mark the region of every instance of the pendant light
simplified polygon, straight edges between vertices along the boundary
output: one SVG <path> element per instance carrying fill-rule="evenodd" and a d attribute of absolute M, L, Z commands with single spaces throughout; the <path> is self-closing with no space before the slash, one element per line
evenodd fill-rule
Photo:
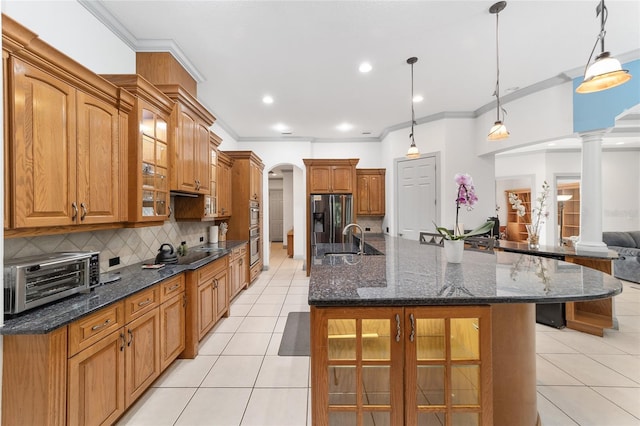
<path fill-rule="evenodd" d="M 583 82 L 577 87 L 576 92 L 581 94 L 602 91 L 622 84 L 630 80 L 632 77 L 627 70 L 623 70 L 619 61 L 611 56 L 609 52 L 604 50 L 605 32 L 605 24 L 608 17 L 608 11 L 603 0 L 601 0 L 596 9 L 596 16 L 600 16 L 601 29 L 587 62 Z M 599 40 L 601 47 L 601 52 L 596 58 L 593 64 L 588 65 L 598 44 Z"/>
<path fill-rule="evenodd" d="M 419 158 L 420 154 L 418 149 L 415 143 L 414 136 L 414 126 L 416 123 L 415 119 L 414 104 L 413 97 L 414 99 L 414 82 L 413 65 L 418 61 L 418 57 L 409 57 L 406 62 L 411 65 L 411 111 L 412 115 L 411 120 L 411 132 L 409 136 L 411 141 L 410 147 L 406 155 L 407 158 L 412 159 Z"/>
<path fill-rule="evenodd" d="M 499 67 L 499 48 L 498 25 L 499 12 L 501 12 L 506 6 L 506 1 L 501 1 L 492 5 L 489 10 L 491 13 L 496 15 L 496 67 L 497 73 L 495 90 L 493 95 L 496 96 L 497 101 L 496 112 L 496 120 L 489 132 L 488 139 L 492 141 L 497 140 L 505 139 L 509 137 L 509 133 L 499 116 L 502 111 L 504 117 L 505 110 L 501 107 L 499 85 L 500 74 Z"/>

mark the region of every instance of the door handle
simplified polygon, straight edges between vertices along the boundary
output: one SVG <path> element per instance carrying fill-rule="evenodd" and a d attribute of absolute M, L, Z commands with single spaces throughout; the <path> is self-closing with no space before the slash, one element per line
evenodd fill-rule
<path fill-rule="evenodd" d="M 78 208 L 76 202 L 72 202 L 72 210 L 73 208 L 72 220 L 75 220 L 77 218 L 78 212 Z"/>
<path fill-rule="evenodd" d="M 133 341 L 133 332 L 129 329 L 128 328 L 127 332 L 129 335 L 129 341 L 127 342 L 127 346 L 130 347 Z"/>
<path fill-rule="evenodd" d="M 80 205 L 82 209 L 81 221 L 83 221 L 85 218 L 88 212 L 86 204 L 84 202 L 80 204 Z"/>

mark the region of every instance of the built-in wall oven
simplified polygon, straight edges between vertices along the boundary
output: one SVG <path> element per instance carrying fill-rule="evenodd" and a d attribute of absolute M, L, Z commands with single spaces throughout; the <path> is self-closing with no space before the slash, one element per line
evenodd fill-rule
<path fill-rule="evenodd" d="M 249 240 L 250 250 L 250 265 L 252 266 L 260 260 L 260 253 L 259 249 L 260 239 L 260 235 L 259 228 L 255 227 L 250 229 L 250 236 Z"/>
<path fill-rule="evenodd" d="M 250 227 L 252 228 L 257 227 L 259 226 L 260 214 L 260 210 L 259 203 L 256 201 L 250 201 L 249 205 L 250 215 L 249 214 L 250 220 Z"/>

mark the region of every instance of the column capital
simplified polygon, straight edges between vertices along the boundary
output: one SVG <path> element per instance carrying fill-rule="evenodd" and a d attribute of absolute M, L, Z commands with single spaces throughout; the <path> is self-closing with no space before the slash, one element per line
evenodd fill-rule
<path fill-rule="evenodd" d="M 594 130 L 591 131 L 578 133 L 579 137 L 581 138 L 583 142 L 598 141 L 602 141 L 605 135 L 610 132 L 613 128 L 606 128 L 602 129 Z"/>

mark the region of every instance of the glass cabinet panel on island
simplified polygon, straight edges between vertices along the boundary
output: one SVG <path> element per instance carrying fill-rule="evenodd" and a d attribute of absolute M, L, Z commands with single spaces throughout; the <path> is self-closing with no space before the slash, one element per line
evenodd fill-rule
<path fill-rule="evenodd" d="M 312 307 L 312 413 L 314 425 L 349 426 L 388 425 L 492 425 L 491 355 L 490 307 L 390 307 L 346 308 Z"/>

